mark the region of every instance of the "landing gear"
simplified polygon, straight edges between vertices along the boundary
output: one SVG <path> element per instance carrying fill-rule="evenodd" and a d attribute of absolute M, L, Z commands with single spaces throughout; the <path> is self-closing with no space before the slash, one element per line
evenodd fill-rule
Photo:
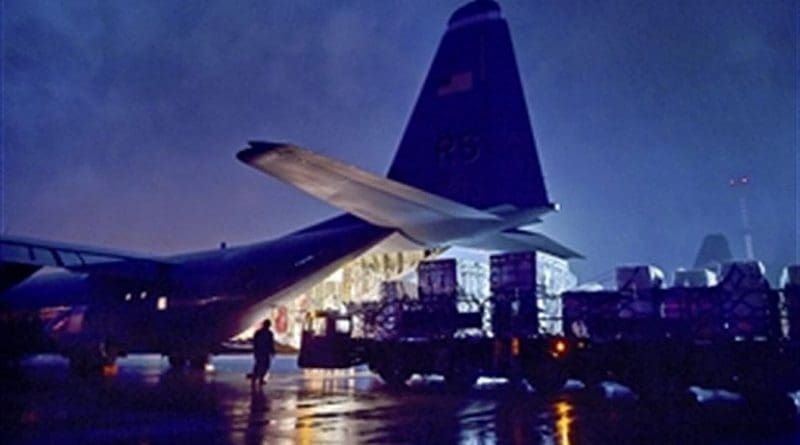
<path fill-rule="evenodd" d="M 553 360 L 545 359 L 539 365 L 528 366 L 525 372 L 525 377 L 528 382 L 535 390 L 538 393 L 545 396 L 550 396 L 562 390 L 567 381 L 567 375 L 562 365 Z"/>
<path fill-rule="evenodd" d="M 200 371 L 205 370 L 206 366 L 209 362 L 209 354 L 199 354 L 191 357 L 181 354 L 170 354 L 168 357 L 168 361 L 172 369 L 179 370 L 186 368 L 187 364 L 190 369 Z"/>
<path fill-rule="evenodd" d="M 73 350 L 67 354 L 70 369 L 74 374 L 84 377 L 102 375 L 115 367 L 115 363 L 119 350 L 109 346 L 104 342 L 99 344 L 96 348 L 82 348 Z"/>
<path fill-rule="evenodd" d="M 187 359 L 185 356 L 172 354 L 168 356 L 168 361 L 171 368 L 177 370 L 183 369 L 187 363 Z"/>
<path fill-rule="evenodd" d="M 70 371 L 74 374 L 83 377 L 99 376 L 104 374 L 108 376 L 110 372 L 114 373 L 113 369 L 115 366 L 115 358 L 111 357 L 103 357 L 86 354 L 73 354 L 68 357 Z"/>
<path fill-rule="evenodd" d="M 411 372 L 398 365 L 387 365 L 378 370 L 378 373 L 383 381 L 390 387 L 395 388 L 402 388 L 411 376 Z"/>
<path fill-rule="evenodd" d="M 193 357 L 189 359 L 189 365 L 190 369 L 195 370 L 204 371 L 206 368 L 206 366 L 209 362 L 209 357 L 206 353 L 202 355 L 198 355 Z"/>
<path fill-rule="evenodd" d="M 445 382 L 448 387 L 453 390 L 465 391 L 471 389 L 475 384 L 480 374 L 480 370 L 473 365 L 463 360 L 457 360 L 452 364 L 451 369 L 445 374 Z"/>

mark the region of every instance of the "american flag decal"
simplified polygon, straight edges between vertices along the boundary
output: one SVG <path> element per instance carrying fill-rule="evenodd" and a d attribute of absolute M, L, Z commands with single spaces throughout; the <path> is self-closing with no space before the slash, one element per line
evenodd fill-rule
<path fill-rule="evenodd" d="M 454 74 L 441 85 L 437 90 L 437 96 L 443 96 L 451 94 L 465 92 L 471 90 L 473 85 L 473 76 L 470 71 Z"/>

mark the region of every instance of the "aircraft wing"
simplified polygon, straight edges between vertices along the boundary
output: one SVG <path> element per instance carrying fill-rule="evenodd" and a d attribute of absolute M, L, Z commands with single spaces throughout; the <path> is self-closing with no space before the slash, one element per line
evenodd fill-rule
<path fill-rule="evenodd" d="M 39 240 L 21 237 L 12 237 L 4 235 L 0 237 L 0 264 L 7 265 L 20 265 L 34 268 L 47 267 L 59 267 L 79 272 L 98 273 L 145 280 L 159 280 L 164 267 L 169 266 L 165 262 L 143 255 L 101 248 L 82 246 L 74 244 Z"/>
<path fill-rule="evenodd" d="M 397 229 L 412 240 L 425 244 L 451 241 L 490 231 L 495 231 L 506 222 L 504 218 L 424 191 L 390 179 L 378 176 L 290 144 L 259 142 L 251 142 L 250 147 L 239 152 L 237 156 L 242 162 L 292 185 L 326 202 L 378 226 Z"/>

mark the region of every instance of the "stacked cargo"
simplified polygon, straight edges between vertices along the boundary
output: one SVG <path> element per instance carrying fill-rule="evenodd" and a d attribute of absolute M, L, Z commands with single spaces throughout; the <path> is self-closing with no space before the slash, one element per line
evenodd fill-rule
<path fill-rule="evenodd" d="M 539 327 L 537 300 L 536 265 L 536 257 L 534 252 L 524 252 L 494 255 L 490 259 L 490 282 L 492 297 L 492 315 L 491 330 L 495 336 L 518 335 L 534 335 L 538 333 Z"/>
<path fill-rule="evenodd" d="M 418 293 L 420 300 L 436 305 L 443 303 L 452 303 L 458 294 L 457 277 L 457 263 L 455 259 L 442 259 L 444 260 L 425 261 L 420 263 L 417 270 L 418 282 Z"/>
<path fill-rule="evenodd" d="M 417 271 L 418 286 L 412 290 L 407 282 L 395 281 L 388 281 L 381 284 L 380 293 L 380 301 L 351 306 L 348 311 L 358 320 L 356 334 L 368 338 L 382 340 L 406 338 L 436 338 L 452 336 L 456 331 L 469 328 L 480 331 L 481 325 L 480 305 L 463 303 L 470 303 L 463 293 L 458 280 L 459 274 L 459 263 L 453 258 L 420 262 Z M 459 307 L 466 307 L 473 311 L 459 311 Z"/>
<path fill-rule="evenodd" d="M 421 262 L 417 268 L 418 288 L 418 300 L 405 305 L 403 309 L 402 329 L 404 337 L 438 337 L 452 335 L 454 328 L 455 305 L 459 292 L 457 280 L 457 263 L 455 259 L 445 259 Z"/>
<path fill-rule="evenodd" d="M 621 266 L 616 269 L 616 281 L 618 291 L 633 295 L 648 293 L 654 289 L 662 289 L 664 282 L 664 275 L 662 271 L 656 267 L 651 265 L 636 265 L 632 266 Z"/>
<path fill-rule="evenodd" d="M 780 332 L 780 317 L 778 301 L 778 294 L 770 289 L 763 264 L 756 261 L 725 262 L 721 269 L 722 278 L 718 288 L 722 291 L 714 305 L 719 307 L 718 329 L 724 336 L 738 340 L 747 339 L 755 339 L 762 340 L 778 336 Z"/>
<path fill-rule="evenodd" d="M 359 337 L 382 340 L 397 338 L 403 334 L 404 317 L 409 307 L 416 306 L 417 298 L 411 292 L 407 283 L 399 281 L 387 281 L 381 283 L 379 293 L 380 297 L 379 301 L 359 303 L 348 308 L 348 312 L 353 315 L 355 329 L 354 336 Z"/>
<path fill-rule="evenodd" d="M 619 292 L 611 291 L 569 291 L 562 294 L 563 306 L 563 320 L 565 327 L 565 336 L 584 339 L 591 339 L 596 342 L 601 343 L 613 341 L 619 337 L 619 324 L 617 320 L 620 298 Z"/>
<path fill-rule="evenodd" d="M 634 266 L 623 266 L 616 269 L 616 281 L 620 298 L 617 313 L 619 338 L 628 339 L 646 339 L 661 335 L 661 325 L 659 321 L 659 311 L 661 303 L 661 290 L 664 284 L 664 273 L 653 265 L 636 265 Z"/>
<path fill-rule="evenodd" d="M 673 287 L 688 287 L 692 288 L 701 287 L 708 287 L 715 286 L 718 282 L 716 273 L 710 270 L 702 268 L 703 269 L 679 269 L 674 273 Z"/>
<path fill-rule="evenodd" d="M 713 310 L 717 307 L 720 293 L 718 289 L 713 286 L 716 282 L 716 275 L 702 268 L 700 271 L 705 271 L 709 274 L 702 274 L 692 271 L 685 274 L 676 273 L 675 280 L 676 286 L 664 292 L 661 311 L 663 329 L 665 337 L 689 341 L 708 341 L 719 337 L 718 326 L 718 314 Z"/>
<path fill-rule="evenodd" d="M 689 339 L 700 342 L 708 342 L 724 340 L 741 340 L 750 339 L 761 340 L 779 335 L 779 316 L 777 300 L 778 295 L 770 289 L 761 264 L 753 261 L 726 262 L 722 267 L 722 278 L 719 284 L 708 286 L 716 280 L 709 280 L 703 285 L 674 287 L 664 292 L 662 312 L 667 336 L 675 338 Z"/>
<path fill-rule="evenodd" d="M 664 280 L 664 274 L 654 266 L 626 266 L 616 269 L 617 291 L 575 292 L 565 292 L 562 296 L 564 307 L 564 320 L 567 336 L 591 338 L 595 341 L 606 342 L 621 339 L 635 339 L 652 338 L 660 334 L 659 311 L 661 303 L 661 290 Z"/>

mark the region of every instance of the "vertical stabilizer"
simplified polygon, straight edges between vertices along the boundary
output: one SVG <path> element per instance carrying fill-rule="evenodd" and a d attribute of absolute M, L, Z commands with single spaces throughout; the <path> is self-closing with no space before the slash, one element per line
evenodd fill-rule
<path fill-rule="evenodd" d="M 451 17 L 413 112 L 388 176 L 393 179 L 444 197 L 481 209 L 510 205 L 520 209 L 550 206 L 544 182 L 508 27 L 498 4 L 491 0 L 476 0 L 458 9 Z"/>
<path fill-rule="evenodd" d="M 727 238 L 722 234 L 711 234 L 704 237 L 703 241 L 697 255 L 694 266 L 695 270 L 703 268 L 717 270 L 721 264 L 733 258 Z"/>

